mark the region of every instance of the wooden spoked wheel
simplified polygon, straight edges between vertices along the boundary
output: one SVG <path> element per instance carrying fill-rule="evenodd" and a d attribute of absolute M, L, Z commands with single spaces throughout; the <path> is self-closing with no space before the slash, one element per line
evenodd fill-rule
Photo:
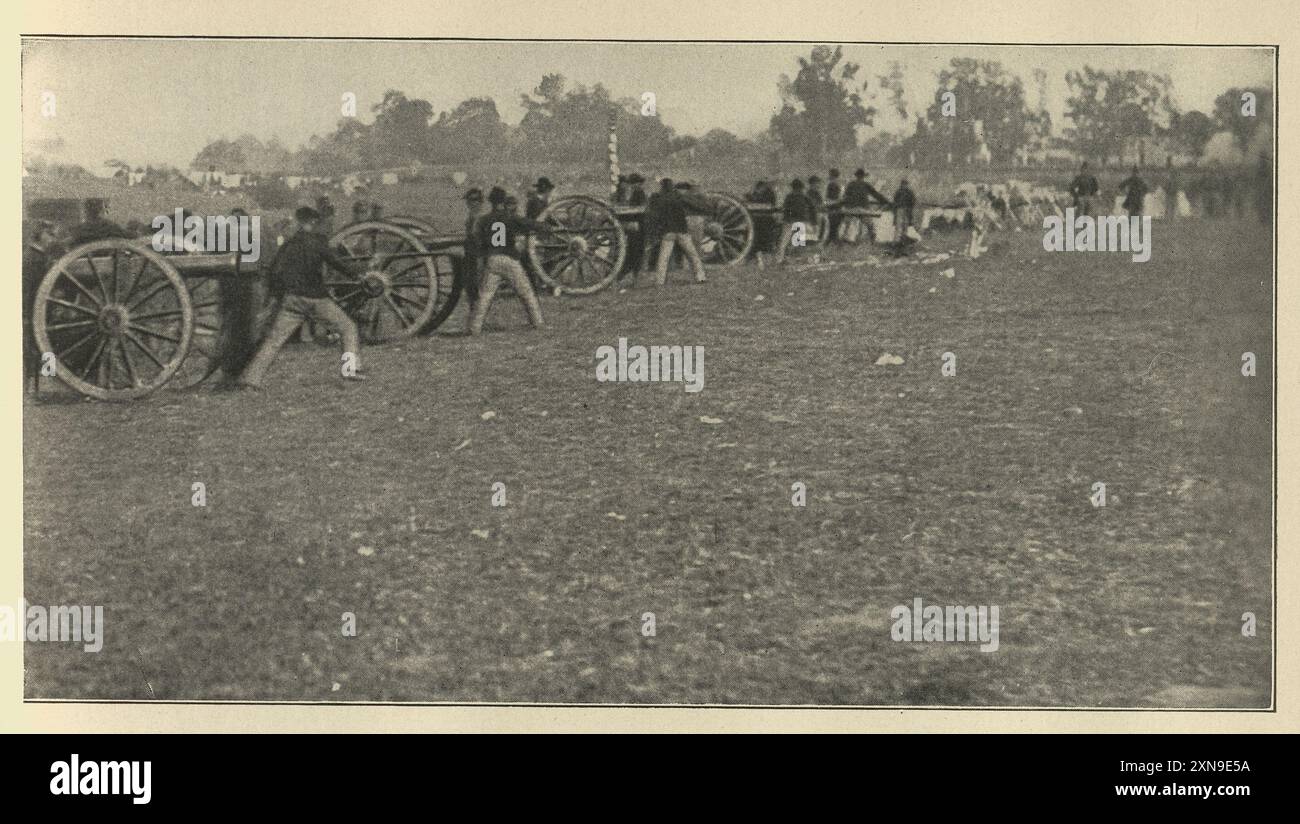
<path fill-rule="evenodd" d="M 725 267 L 733 266 L 743 262 L 752 249 L 755 241 L 754 222 L 748 210 L 740 200 L 728 194 L 717 192 L 709 192 L 704 195 L 713 208 L 704 218 L 699 244 L 701 257 L 705 263 Z"/>
<path fill-rule="evenodd" d="M 169 382 L 187 358 L 193 334 L 194 316 L 189 290 L 175 267 L 165 257 L 142 245 L 127 240 L 107 239 L 78 246 L 59 259 L 42 280 L 34 300 L 33 331 L 42 353 L 53 353 L 58 378 L 86 396 L 113 401 L 142 398 Z"/>
<path fill-rule="evenodd" d="M 187 356 L 169 383 L 169 388 L 186 389 L 199 386 L 221 368 L 222 349 L 226 342 L 222 322 L 221 299 L 221 279 L 215 274 L 192 275 L 187 273 L 183 277 L 190 295 L 193 315 L 193 333 Z"/>
<path fill-rule="evenodd" d="M 354 270 L 349 277 L 327 268 L 325 284 L 330 295 L 355 321 L 364 341 L 374 343 L 397 340 L 420 334 L 429 328 L 448 292 L 454 289 L 455 278 L 450 266 L 441 271 L 422 242 L 408 230 L 386 221 L 369 221 L 350 225 L 338 232 L 329 240 L 333 250 Z M 444 277 L 448 282 L 444 288 L 439 285 Z"/>
<path fill-rule="evenodd" d="M 391 223 L 409 231 L 422 241 L 435 237 L 436 233 L 435 227 L 431 222 L 418 218 L 407 216 L 393 216 L 384 218 L 384 222 Z"/>
<path fill-rule="evenodd" d="M 609 286 L 617 277 L 627 256 L 627 237 L 613 210 L 597 199 L 584 196 L 567 196 L 551 203 L 538 219 L 549 227 L 549 232 L 529 235 L 528 242 L 529 261 L 535 274 L 558 294 L 582 295 L 595 293 Z"/>

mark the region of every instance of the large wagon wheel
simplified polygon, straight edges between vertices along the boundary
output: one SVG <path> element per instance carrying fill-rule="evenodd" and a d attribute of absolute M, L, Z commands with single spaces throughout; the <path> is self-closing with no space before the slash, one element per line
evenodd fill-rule
<path fill-rule="evenodd" d="M 348 226 L 332 235 L 330 244 L 343 261 L 356 269 L 351 277 L 327 269 L 326 287 L 333 299 L 354 319 L 364 340 L 373 343 L 407 338 L 428 330 L 456 284 L 450 266 L 442 272 L 422 242 L 408 230 L 384 221 L 366 221 Z"/>
<path fill-rule="evenodd" d="M 42 280 L 35 297 L 33 323 L 34 335 L 42 353 L 52 353 L 56 360 L 56 375 L 66 384 L 89 397 L 117 401 L 144 397 L 169 381 L 186 359 L 192 339 L 194 319 L 189 290 L 175 267 L 167 259 L 143 245 L 120 239 L 107 239 L 79 246 L 60 258 Z"/>
<path fill-rule="evenodd" d="M 429 334 L 444 322 L 450 315 L 458 303 L 464 284 L 458 280 L 456 273 L 461 264 L 461 257 L 449 253 L 434 251 L 431 257 L 439 273 L 438 281 L 440 296 L 437 309 L 430 321 L 422 330 L 422 334 Z M 392 216 L 384 219 L 409 231 L 419 240 L 427 245 L 427 241 L 437 237 L 437 230 L 432 222 L 419 218 L 408 216 Z"/>
<path fill-rule="evenodd" d="M 393 216 L 384 218 L 385 221 L 396 225 L 409 231 L 422 241 L 436 236 L 436 229 L 432 223 L 422 219 L 408 216 Z"/>
<path fill-rule="evenodd" d="M 597 199 L 584 196 L 566 196 L 550 204 L 537 219 L 551 227 L 549 232 L 529 235 L 528 256 L 534 272 L 558 294 L 591 294 L 610 286 L 620 272 L 627 254 L 626 234 L 612 209 Z"/>
<path fill-rule="evenodd" d="M 706 215 L 700 242 L 700 254 L 705 263 L 727 267 L 743 262 L 753 247 L 755 236 L 754 222 L 748 210 L 740 200 L 728 194 L 719 192 L 709 192 L 704 194 L 712 206 L 712 212 Z"/>
<path fill-rule="evenodd" d="M 187 389 L 199 386 L 222 367 L 221 358 L 228 339 L 222 321 L 222 289 L 221 278 L 214 273 L 192 274 L 186 273 L 183 278 L 191 299 L 193 318 L 193 334 L 187 356 L 168 384 L 171 389 Z M 236 265 L 232 255 L 232 269 Z"/>

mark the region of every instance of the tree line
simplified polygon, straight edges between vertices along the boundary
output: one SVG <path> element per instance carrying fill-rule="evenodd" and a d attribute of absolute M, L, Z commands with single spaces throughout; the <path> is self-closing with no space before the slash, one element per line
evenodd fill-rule
<path fill-rule="evenodd" d="M 372 109 L 372 122 L 346 116 L 328 135 L 318 135 L 296 150 L 249 135 L 210 142 L 194 157 L 191 168 L 337 175 L 366 170 L 480 162 L 590 162 L 605 155 L 608 123 L 616 124 L 621 158 L 631 162 L 658 161 L 683 152 L 698 160 L 789 159 L 819 165 L 849 156 L 879 162 L 937 165 L 964 162 L 984 151 L 992 164 L 1012 163 L 1053 142 L 1081 156 L 1105 160 L 1122 154 L 1128 140 L 1153 139 L 1198 160 L 1215 132 L 1228 130 L 1242 149 L 1272 120 L 1273 93 L 1267 88 L 1229 88 L 1217 97 L 1211 112 L 1177 110 L 1169 76 L 1140 70 L 1102 70 L 1086 66 L 1067 73 L 1066 127 L 1056 131 L 1045 105 L 1047 73 L 1035 70 L 1031 87 L 997 61 L 955 57 L 938 73 L 933 95 L 915 110 L 904 94 L 904 70 L 896 60 L 869 78 L 860 64 L 845 60 L 841 47 L 819 46 L 797 59 L 797 69 L 776 82 L 781 104 L 763 133 L 749 139 L 718 128 L 700 136 L 678 135 L 644 99 L 616 98 L 601 84 L 571 86 L 561 74 L 546 74 L 532 92 L 520 96 L 524 114 L 517 126 L 504 123 L 493 99 L 476 96 L 436 115 L 430 102 L 390 89 Z M 885 132 L 875 128 L 877 116 L 891 109 L 911 133 Z M 1243 116 L 1243 94 L 1254 95 L 1253 116 Z"/>

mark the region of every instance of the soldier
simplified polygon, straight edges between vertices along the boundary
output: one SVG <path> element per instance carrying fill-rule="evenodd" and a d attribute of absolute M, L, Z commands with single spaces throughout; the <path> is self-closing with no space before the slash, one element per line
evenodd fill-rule
<path fill-rule="evenodd" d="M 555 187 L 547 177 L 543 176 L 538 178 L 527 198 L 525 217 L 530 220 L 536 220 L 547 207 L 550 201 L 550 195 Z"/>
<path fill-rule="evenodd" d="M 778 222 L 769 210 L 754 210 L 753 218 L 755 234 L 753 254 L 770 250 L 778 235 L 777 226 Z M 744 199 L 749 203 L 771 207 L 777 204 L 776 194 L 767 180 L 758 180 Z"/>
<path fill-rule="evenodd" d="M 871 185 L 867 180 L 867 172 L 862 168 L 858 168 L 854 174 L 854 181 L 846 186 L 841 201 L 842 209 L 847 210 L 854 210 L 854 216 L 866 229 L 869 240 L 875 242 L 874 228 L 869 220 L 865 219 L 864 214 L 870 207 L 873 199 L 882 206 L 892 206 L 891 201 Z"/>
<path fill-rule="evenodd" d="M 283 295 L 280 306 L 257 352 L 233 388 L 259 389 L 272 362 L 282 346 L 305 321 L 323 321 L 340 332 L 345 360 L 350 355 L 352 368 L 341 371 L 343 379 L 357 381 L 366 379 L 359 362 L 360 342 L 356 325 L 341 307 L 331 299 L 324 285 L 323 265 L 352 278 L 352 273 L 344 262 L 338 258 L 320 232 L 321 214 L 311 207 L 301 207 L 295 212 L 296 232 L 279 251 L 271 276 L 273 289 Z"/>
<path fill-rule="evenodd" d="M 320 195 L 316 201 L 316 211 L 319 216 L 317 223 L 317 231 L 327 239 L 334 234 L 335 208 L 330 198 L 326 195 Z"/>
<path fill-rule="evenodd" d="M 525 234 L 531 232 L 546 232 L 549 228 L 539 221 L 511 213 L 507 206 L 508 196 L 504 189 L 494 186 L 487 197 L 492 210 L 477 219 L 476 250 L 483 260 L 482 277 L 478 298 L 470 318 L 469 335 L 476 336 L 480 334 L 485 316 L 497 289 L 503 279 L 508 281 L 524 303 L 530 322 L 534 328 L 543 328 L 544 324 L 539 303 L 521 263 L 516 241 Z"/>
<path fill-rule="evenodd" d="M 1268 225 L 1272 224 L 1273 202 L 1273 181 L 1272 164 L 1267 153 L 1260 151 L 1254 177 L 1254 188 L 1255 210 L 1261 223 Z"/>
<path fill-rule="evenodd" d="M 1123 202 L 1123 208 L 1128 212 L 1129 216 L 1140 216 L 1143 212 L 1144 202 L 1148 189 L 1147 184 L 1141 179 L 1138 167 L 1134 166 L 1131 175 L 1120 184 L 1119 188 L 1125 195 Z"/>
<path fill-rule="evenodd" d="M 70 242 L 72 246 L 112 238 L 130 239 L 130 235 L 121 227 L 106 218 L 108 209 L 107 202 L 104 198 L 90 198 L 83 201 L 85 220 L 72 231 Z"/>
<path fill-rule="evenodd" d="M 914 225 L 915 194 L 910 186 L 907 178 L 902 178 L 894 194 L 892 205 L 894 213 L 896 243 L 903 244 L 909 241 L 907 230 Z"/>
<path fill-rule="evenodd" d="M 776 194 L 768 181 L 764 180 L 759 180 L 745 197 L 748 202 L 775 206 L 777 202 Z"/>
<path fill-rule="evenodd" d="M 384 220 L 384 208 L 381 204 L 376 202 L 371 205 L 370 216 L 369 220 L 376 221 L 380 221 Z"/>
<path fill-rule="evenodd" d="M 626 205 L 628 198 L 629 188 L 627 176 L 621 174 L 617 176 L 617 181 L 613 201 L 614 205 Z"/>
<path fill-rule="evenodd" d="M 1073 200 L 1073 205 L 1077 215 L 1092 215 L 1093 201 L 1099 190 L 1099 185 L 1095 176 L 1091 174 L 1089 164 L 1085 161 L 1081 164 L 1079 173 L 1070 183 L 1069 192 Z"/>
<path fill-rule="evenodd" d="M 363 200 L 359 200 L 354 202 L 351 208 L 351 222 L 355 224 L 367 221 L 369 219 L 370 209 L 369 205 Z"/>
<path fill-rule="evenodd" d="M 463 293 L 469 301 L 469 310 L 466 315 L 466 330 L 468 334 L 479 296 L 482 262 L 481 256 L 478 246 L 478 221 L 484 213 L 484 197 L 481 189 L 476 187 L 468 190 L 464 196 L 466 208 L 464 254 L 457 271 Z"/>
<path fill-rule="evenodd" d="M 648 196 L 641 222 L 642 250 L 637 262 L 634 280 L 638 279 L 641 273 L 650 269 L 656 262 L 655 256 L 660 244 L 663 232 L 661 221 L 665 192 L 671 189 L 672 181 L 665 178 L 661 180 L 660 190 Z"/>
<path fill-rule="evenodd" d="M 688 219 L 688 213 L 707 211 L 698 200 L 683 192 L 689 191 L 689 184 L 686 190 L 678 190 L 671 179 L 665 178 L 661 181 L 660 198 L 657 202 L 654 220 L 662 234 L 659 245 L 656 278 L 657 285 L 663 287 L 666 283 L 668 265 L 674 249 L 680 249 L 689 261 L 696 283 L 706 282 L 703 263 L 690 233 Z"/>
<path fill-rule="evenodd" d="M 825 195 L 825 204 L 828 210 L 829 228 L 829 242 L 834 245 L 840 245 L 839 229 L 843 218 L 841 202 L 843 191 L 840 181 L 840 171 L 833 167 L 828 174 L 829 179 Z"/>
<path fill-rule="evenodd" d="M 642 206 L 646 205 L 647 199 L 647 195 L 644 189 L 645 178 L 638 173 L 633 173 L 626 178 L 629 188 L 627 202 L 628 206 Z"/>
<path fill-rule="evenodd" d="M 786 196 L 782 204 L 782 228 L 775 259 L 776 264 L 784 263 L 786 250 L 794 241 L 797 227 L 801 226 L 805 237 L 816 230 L 816 215 L 813 203 L 804 192 L 804 182 L 796 177 L 791 183 L 791 190 Z"/>
<path fill-rule="evenodd" d="M 23 250 L 22 273 L 22 308 L 24 355 L 24 384 L 29 377 L 32 382 L 31 388 L 34 393 L 39 391 L 41 353 L 35 341 L 33 322 L 35 311 L 35 297 L 42 280 L 57 256 L 54 223 L 40 219 L 32 229 L 31 238 Z"/>

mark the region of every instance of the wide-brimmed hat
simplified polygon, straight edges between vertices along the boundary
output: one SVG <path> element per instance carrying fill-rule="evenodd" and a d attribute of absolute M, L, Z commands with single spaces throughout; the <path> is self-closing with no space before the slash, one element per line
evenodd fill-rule
<path fill-rule="evenodd" d="M 467 201 L 472 200 L 482 200 L 484 196 L 483 189 L 476 187 L 470 189 L 463 195 L 463 199 Z"/>
<path fill-rule="evenodd" d="M 488 201 L 493 205 L 497 205 L 504 204 L 509 194 L 502 188 L 498 186 L 494 186 L 490 191 L 488 197 Z"/>
<path fill-rule="evenodd" d="M 867 175 L 866 171 L 862 168 L 858 168 L 854 173 L 854 177 L 859 178 L 865 178 Z"/>
<path fill-rule="evenodd" d="M 543 176 L 544 177 L 539 177 L 535 184 L 535 188 L 540 192 L 545 192 L 553 190 L 555 186 L 548 178 Z"/>
<path fill-rule="evenodd" d="M 321 215 L 319 211 L 309 206 L 304 206 L 297 209 L 294 214 L 294 218 L 298 221 L 304 223 L 316 221 L 320 219 Z"/>
<path fill-rule="evenodd" d="M 645 178 L 641 174 L 637 173 L 631 173 L 627 178 L 627 182 L 633 184 L 639 184 L 645 182 Z"/>

